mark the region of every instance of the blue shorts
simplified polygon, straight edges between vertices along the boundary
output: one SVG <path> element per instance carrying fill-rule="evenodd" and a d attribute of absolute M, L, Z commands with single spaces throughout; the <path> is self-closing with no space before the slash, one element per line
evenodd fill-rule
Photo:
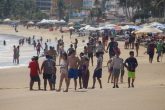
<path fill-rule="evenodd" d="M 72 78 L 77 79 L 78 75 L 78 70 L 76 69 L 70 68 L 68 72 L 68 78 Z"/>
<path fill-rule="evenodd" d="M 97 69 L 99 70 L 95 70 L 93 76 L 93 78 L 98 77 L 96 78 L 101 78 L 102 76 L 102 69 Z"/>

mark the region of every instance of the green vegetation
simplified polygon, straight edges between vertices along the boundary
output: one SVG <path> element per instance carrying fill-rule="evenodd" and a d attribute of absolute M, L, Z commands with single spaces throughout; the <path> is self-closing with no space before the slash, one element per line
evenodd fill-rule
<path fill-rule="evenodd" d="M 49 17 L 44 13 L 43 13 L 39 10 L 37 8 L 34 1 L 32 0 L 0 0 L 0 18 L 10 18 L 14 19 L 27 20 L 40 20 L 44 18 L 45 18 Z"/>
<path fill-rule="evenodd" d="M 165 17 L 165 0 L 119 0 L 119 3 L 120 5 L 123 9 L 125 13 L 127 18 L 131 20 L 131 19 L 135 19 L 140 18 L 145 19 L 151 17 Z"/>

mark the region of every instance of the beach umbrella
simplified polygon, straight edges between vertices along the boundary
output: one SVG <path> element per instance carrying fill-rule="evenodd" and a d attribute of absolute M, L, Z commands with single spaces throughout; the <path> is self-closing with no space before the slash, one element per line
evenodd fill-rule
<path fill-rule="evenodd" d="M 72 27 L 69 27 L 70 30 L 74 30 L 74 27 L 70 26 Z"/>
<path fill-rule="evenodd" d="M 58 21 L 61 23 L 67 23 L 63 20 Z"/>
<path fill-rule="evenodd" d="M 135 32 L 136 34 L 145 33 L 160 33 L 164 32 L 156 28 L 152 27 L 145 27 Z"/>
<path fill-rule="evenodd" d="M 123 29 L 119 26 L 115 26 L 114 29 L 114 30 L 119 31 Z"/>
<path fill-rule="evenodd" d="M 70 26 L 73 26 L 74 24 L 75 23 L 71 22 L 67 24 Z"/>
<path fill-rule="evenodd" d="M 11 19 L 7 18 L 2 21 L 6 22 L 11 22 Z"/>
<path fill-rule="evenodd" d="M 151 27 L 160 26 L 164 25 L 158 22 L 153 22 L 149 24 Z"/>
<path fill-rule="evenodd" d="M 33 25 L 34 23 L 35 22 L 30 21 L 26 24 Z"/>
<path fill-rule="evenodd" d="M 94 27 L 87 27 L 86 30 L 91 31 L 96 31 L 96 28 Z"/>
<path fill-rule="evenodd" d="M 109 27 L 105 26 L 103 27 L 99 27 L 100 30 L 113 30 L 115 28 L 113 27 Z"/>

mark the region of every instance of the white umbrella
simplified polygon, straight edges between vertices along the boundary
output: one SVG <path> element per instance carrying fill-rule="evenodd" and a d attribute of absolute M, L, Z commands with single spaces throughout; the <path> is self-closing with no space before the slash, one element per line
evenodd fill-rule
<path fill-rule="evenodd" d="M 69 27 L 70 30 L 74 30 L 74 27 Z"/>
<path fill-rule="evenodd" d="M 143 33 L 160 33 L 164 32 L 156 28 L 150 27 L 145 27 L 135 32 L 136 34 Z"/>
<path fill-rule="evenodd" d="M 26 24 L 32 24 L 33 26 L 34 22 L 30 21 Z"/>
<path fill-rule="evenodd" d="M 5 21 L 3 22 L 10 22 L 12 20 L 8 18 L 3 20 Z"/>

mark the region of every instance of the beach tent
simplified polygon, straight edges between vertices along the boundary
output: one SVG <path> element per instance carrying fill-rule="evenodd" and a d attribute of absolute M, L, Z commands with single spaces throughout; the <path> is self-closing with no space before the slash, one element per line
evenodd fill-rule
<path fill-rule="evenodd" d="M 91 27 L 87 27 L 86 30 L 91 31 L 95 31 L 100 29 L 93 27 L 89 26 Z"/>
<path fill-rule="evenodd" d="M 161 26 L 164 25 L 158 22 L 151 22 L 153 23 L 148 24 L 153 27 L 157 26 Z"/>
<path fill-rule="evenodd" d="M 128 25 L 123 26 L 121 28 L 122 30 L 126 30 L 130 29 L 139 30 L 140 28 L 140 26 Z"/>
<path fill-rule="evenodd" d="M 102 26 L 104 27 L 99 27 L 100 30 L 114 30 L 114 27 L 109 27 L 111 26 L 107 27 L 109 26 Z"/>
<path fill-rule="evenodd" d="M 146 33 L 160 33 L 164 32 L 156 28 L 152 27 L 145 27 L 135 32 L 135 34 Z"/>

